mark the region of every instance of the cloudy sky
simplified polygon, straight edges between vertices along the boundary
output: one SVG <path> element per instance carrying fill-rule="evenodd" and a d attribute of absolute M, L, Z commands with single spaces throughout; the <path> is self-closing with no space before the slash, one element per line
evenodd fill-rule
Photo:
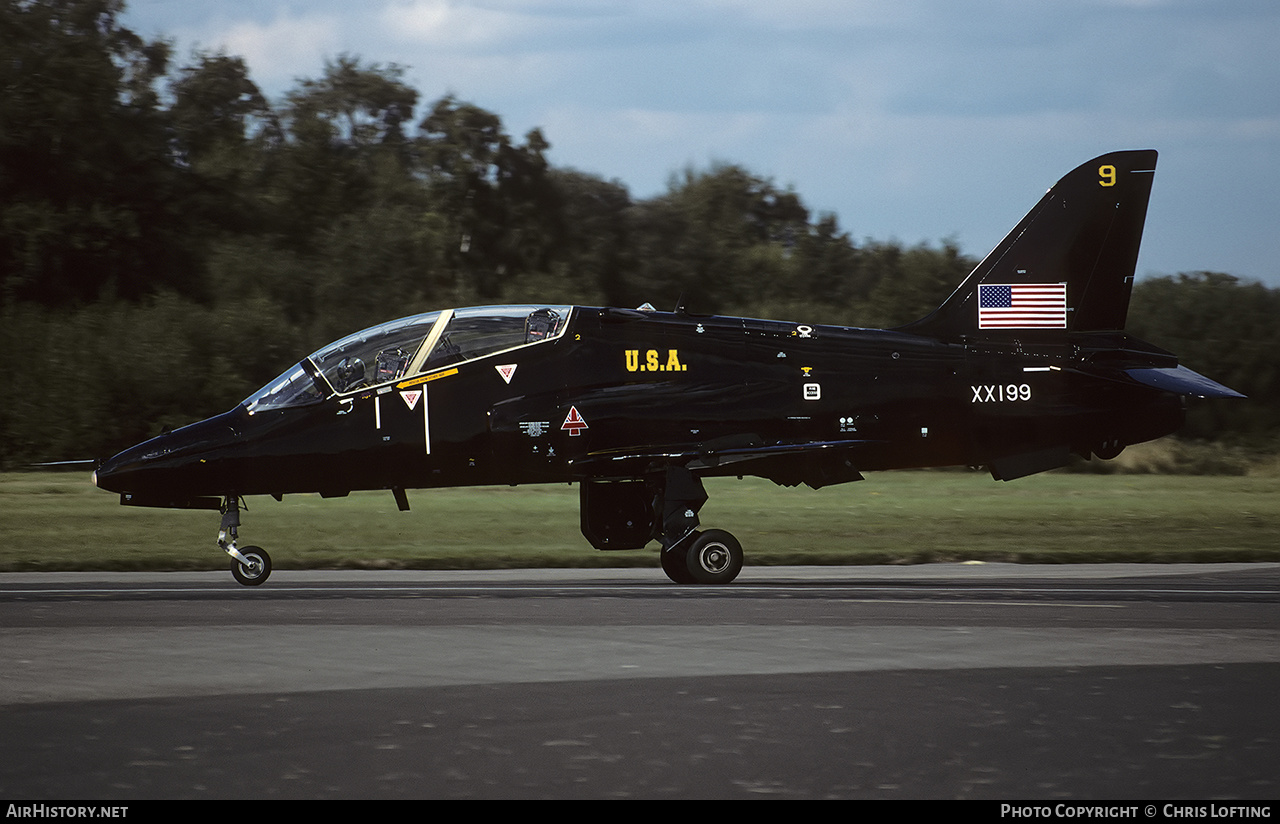
<path fill-rule="evenodd" d="M 975 258 L 984 255 L 1061 175 L 1094 156 L 1116 149 L 1155 148 L 1161 153 L 1138 272 L 1143 275 L 1210 269 L 1280 287 L 1280 3 L 1271 0 L 470 0 L 210 0 L 129 0 L 123 23 L 140 34 L 173 40 L 182 66 L 195 48 L 243 56 L 267 96 L 278 99 L 300 79 L 320 76 L 325 61 L 347 52 L 369 63 L 400 64 L 425 105 L 448 93 L 498 113 L 516 138 L 539 126 L 552 145 L 551 162 L 620 181 L 639 199 L 663 192 L 673 172 L 727 160 L 797 192 L 813 212 L 834 212 L 854 238 L 936 243 L 949 237 Z"/>

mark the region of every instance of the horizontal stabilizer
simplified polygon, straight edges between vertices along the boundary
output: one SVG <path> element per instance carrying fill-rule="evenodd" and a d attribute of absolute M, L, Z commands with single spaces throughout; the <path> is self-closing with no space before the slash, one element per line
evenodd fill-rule
<path fill-rule="evenodd" d="M 1245 398 L 1246 396 L 1183 366 L 1167 368 L 1133 368 L 1124 370 L 1127 376 L 1141 384 L 1160 390 L 1177 394 L 1205 398 Z"/>

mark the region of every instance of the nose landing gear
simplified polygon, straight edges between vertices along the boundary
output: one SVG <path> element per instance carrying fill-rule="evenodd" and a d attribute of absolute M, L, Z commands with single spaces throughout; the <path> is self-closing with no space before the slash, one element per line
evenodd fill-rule
<path fill-rule="evenodd" d="M 222 520 L 218 538 L 218 545 L 232 558 L 231 571 L 236 581 L 244 586 L 256 586 L 265 582 L 269 576 L 272 568 L 271 560 L 266 551 L 253 545 L 238 550 L 236 543 L 240 521 L 239 512 L 242 504 L 237 496 L 228 496 L 222 508 Z"/>
<path fill-rule="evenodd" d="M 238 556 L 232 562 L 231 569 L 233 576 L 238 583 L 247 586 L 254 586 L 259 585 L 266 581 L 271 571 L 271 561 L 269 555 L 259 547 L 249 546 L 238 551 Z"/>

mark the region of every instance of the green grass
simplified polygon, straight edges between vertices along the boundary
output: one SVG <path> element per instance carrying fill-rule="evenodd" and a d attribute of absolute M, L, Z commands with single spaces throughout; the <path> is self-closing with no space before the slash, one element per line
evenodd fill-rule
<path fill-rule="evenodd" d="M 871 475 L 867 481 L 819 490 L 781 488 L 760 479 L 709 479 L 710 500 L 700 514 L 704 527 L 728 528 L 742 540 L 750 564 L 871 564 L 969 560 L 1057 563 L 1139 561 L 1280 561 L 1280 477 L 1045 474 L 1005 484 L 970 472 L 892 472 Z M 595 552 L 579 534 L 577 486 L 522 487 L 410 491 L 411 513 L 398 512 L 390 492 L 356 493 L 342 500 L 305 496 L 249 499 L 239 543 L 265 546 L 277 568 L 474 568 L 656 565 L 656 543 L 641 552 Z M 218 513 L 120 507 L 116 496 L 94 489 L 83 475 L 59 473 L 0 473 L 0 570 L 223 569 L 230 563 L 216 545 Z"/>

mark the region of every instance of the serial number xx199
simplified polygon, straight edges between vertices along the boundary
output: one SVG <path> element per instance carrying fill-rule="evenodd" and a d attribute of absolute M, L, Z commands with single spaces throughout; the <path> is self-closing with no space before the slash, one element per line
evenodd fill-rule
<path fill-rule="evenodd" d="M 971 403 L 1025 402 L 1031 400 L 1032 392 L 1030 384 L 1015 384 L 973 385 Z"/>

